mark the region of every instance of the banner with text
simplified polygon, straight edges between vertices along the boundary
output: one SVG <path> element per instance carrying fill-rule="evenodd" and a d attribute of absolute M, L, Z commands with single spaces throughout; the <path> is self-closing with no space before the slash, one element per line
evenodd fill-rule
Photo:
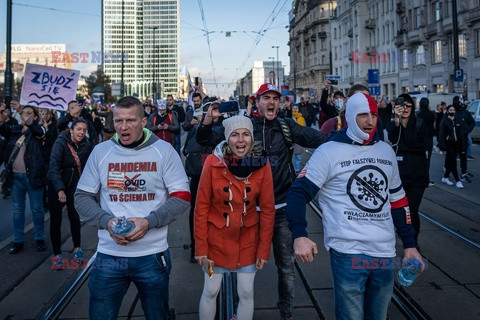
<path fill-rule="evenodd" d="M 22 105 L 31 105 L 43 108 L 66 111 L 70 100 L 75 100 L 80 71 L 64 69 L 47 66 L 31 64 L 26 64 L 25 73 L 22 88 L 20 103 Z"/>

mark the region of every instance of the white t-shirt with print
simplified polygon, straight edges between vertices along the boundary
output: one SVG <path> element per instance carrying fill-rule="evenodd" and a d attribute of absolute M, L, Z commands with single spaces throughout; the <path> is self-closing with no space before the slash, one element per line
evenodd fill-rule
<path fill-rule="evenodd" d="M 318 202 L 323 212 L 324 242 L 326 249 L 332 248 L 337 251 L 349 254 L 363 254 L 375 257 L 395 257 L 395 235 L 390 203 L 399 200 L 405 196 L 401 183 L 395 155 L 391 147 L 387 144 L 381 141 L 373 145 L 363 146 L 331 141 L 318 147 L 304 169 L 306 177 L 320 188 L 318 196 Z"/>
<path fill-rule="evenodd" d="M 110 140 L 97 145 L 92 152 L 88 160 L 77 187 L 85 192 L 96 193 L 100 190 L 100 205 L 102 209 L 118 217 L 145 217 L 165 203 L 171 193 L 178 191 L 189 191 L 188 180 L 179 156 L 170 144 L 159 139 L 149 146 L 136 150 L 125 148 Z M 110 236 L 108 230 L 100 229 L 98 233 L 99 241 L 97 251 L 107 254 L 124 257 L 138 257 L 165 251 L 168 247 L 167 240 L 168 225 L 161 228 L 150 228 L 143 238 L 125 245 L 118 245 Z"/>

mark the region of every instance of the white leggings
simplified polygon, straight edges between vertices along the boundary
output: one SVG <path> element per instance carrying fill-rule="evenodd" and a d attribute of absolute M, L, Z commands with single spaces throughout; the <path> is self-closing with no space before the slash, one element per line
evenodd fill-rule
<path fill-rule="evenodd" d="M 250 320 L 253 318 L 254 308 L 254 279 L 256 273 L 252 272 L 253 273 L 237 273 L 237 290 L 239 298 L 239 302 L 237 312 L 237 320 Z M 220 289 L 222 281 L 222 274 L 213 274 L 212 279 L 204 272 L 204 286 L 199 307 L 199 320 L 212 320 L 215 318 L 216 310 L 216 298 Z"/>

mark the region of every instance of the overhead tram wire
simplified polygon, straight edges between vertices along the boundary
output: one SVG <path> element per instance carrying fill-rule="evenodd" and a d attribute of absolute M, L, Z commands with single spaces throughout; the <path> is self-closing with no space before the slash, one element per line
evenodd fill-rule
<path fill-rule="evenodd" d="M 212 49 L 211 51 L 210 39 L 208 29 L 206 22 L 205 16 L 203 8 L 202 0 L 198 0 L 201 16 L 204 28 L 205 35 L 207 40 L 207 43 L 209 51 L 210 60 L 213 74 L 213 79 L 216 87 L 218 90 L 218 85 L 216 80 L 214 63 L 213 62 Z"/>
<path fill-rule="evenodd" d="M 84 12 L 72 11 L 59 9 L 55 8 L 38 6 L 34 5 L 27 4 L 15 2 L 13 5 L 21 6 L 31 8 L 46 10 L 58 12 L 68 13 L 81 15 L 96 16 L 100 16 L 99 14 L 95 14 Z"/>
<path fill-rule="evenodd" d="M 281 0 L 279 0 L 275 6 L 265 22 L 259 30 L 256 38 L 246 57 L 242 62 L 239 68 L 236 69 L 238 70 L 235 74 L 232 81 L 228 86 L 229 87 L 236 82 L 236 80 L 239 74 L 243 69 L 253 53 L 257 47 L 262 38 L 264 37 L 266 32 L 270 30 L 273 23 L 285 6 L 288 0 L 285 0 L 280 8 L 275 15 L 275 10 L 280 4 Z M 269 21 L 270 22 L 266 28 L 265 27 Z M 272 17 L 271 21 L 270 19 L 270 17 Z"/>

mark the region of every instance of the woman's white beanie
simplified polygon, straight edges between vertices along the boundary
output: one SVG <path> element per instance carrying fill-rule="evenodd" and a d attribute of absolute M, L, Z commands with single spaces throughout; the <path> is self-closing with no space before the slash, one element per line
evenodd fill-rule
<path fill-rule="evenodd" d="M 252 122 L 249 117 L 241 116 L 236 116 L 225 119 L 222 123 L 225 129 L 225 138 L 228 142 L 228 140 L 232 132 L 236 130 L 241 128 L 249 130 L 252 136 L 252 141 L 253 139 L 253 127 Z"/>

